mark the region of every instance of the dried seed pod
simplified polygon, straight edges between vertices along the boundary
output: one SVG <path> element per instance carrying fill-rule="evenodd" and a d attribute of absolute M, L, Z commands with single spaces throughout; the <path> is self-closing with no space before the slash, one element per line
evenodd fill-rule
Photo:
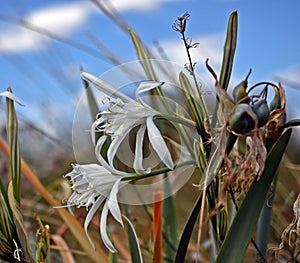
<path fill-rule="evenodd" d="M 242 103 L 238 105 L 237 105 L 229 123 L 232 130 L 234 132 L 237 134 L 244 134 L 250 132 L 255 126 L 255 120 L 252 118 L 256 116 L 251 107 L 246 103 Z"/>
<path fill-rule="evenodd" d="M 262 127 L 263 126 L 269 121 L 270 117 L 270 111 L 267 103 L 265 99 L 261 99 L 255 102 L 251 105 L 253 112 L 256 114 L 258 122 L 258 127 Z"/>

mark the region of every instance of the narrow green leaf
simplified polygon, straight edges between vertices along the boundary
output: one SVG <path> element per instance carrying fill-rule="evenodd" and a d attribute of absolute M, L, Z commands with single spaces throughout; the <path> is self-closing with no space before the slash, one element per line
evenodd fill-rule
<path fill-rule="evenodd" d="M 175 259 L 175 263 L 180 263 L 184 262 L 188 246 L 193 230 L 196 221 L 200 210 L 201 209 L 202 197 L 202 193 L 200 193 L 196 201 L 192 211 L 182 233 L 180 241 L 178 246 L 176 255 Z"/>
<path fill-rule="evenodd" d="M 1 246 L 3 246 L 9 248 L 9 246 L 11 243 L 11 241 L 14 236 L 14 229 L 15 227 L 11 216 L 8 201 L 7 203 L 4 196 L 1 192 L 0 194 L 0 242 Z"/>
<path fill-rule="evenodd" d="M 126 228 L 128 233 L 129 244 L 131 257 L 131 262 L 134 263 L 143 263 L 143 260 L 141 250 L 139 244 L 138 238 L 133 225 L 128 217 L 126 217 L 129 216 L 128 208 L 129 207 L 125 206 L 125 210 L 126 216 L 123 215 L 122 217 L 126 220 L 125 223 Z"/>
<path fill-rule="evenodd" d="M 137 56 L 149 80 L 156 80 L 156 76 L 154 70 L 147 54 L 147 52 L 143 45 L 141 40 L 137 34 L 133 29 L 129 29 L 129 33 L 133 43 Z"/>
<path fill-rule="evenodd" d="M 265 168 L 259 181 L 255 180 L 252 184 L 239 209 L 218 254 L 217 261 L 215 262 L 229 263 L 242 262 L 244 254 L 246 250 L 250 240 L 261 210 L 266 201 L 266 197 L 279 164 L 291 136 L 291 129 L 289 129 L 279 138 L 270 151 L 265 162 Z"/>
<path fill-rule="evenodd" d="M 209 119 L 208 116 L 207 112 L 206 107 L 201 97 L 195 95 L 195 93 L 189 80 L 186 75 L 182 72 L 180 72 L 179 77 L 180 85 L 183 91 L 184 96 L 187 104 L 191 112 L 192 117 L 196 124 L 196 127 L 204 142 L 208 141 L 210 137 L 205 128 L 205 122 Z M 199 101 L 194 99 L 199 98 Z M 205 145 L 209 145 L 207 144 L 205 143 Z"/>
<path fill-rule="evenodd" d="M 21 170 L 20 153 L 20 148 L 18 138 L 18 123 L 16 113 L 15 114 L 14 101 L 8 95 L 6 99 L 7 113 L 6 111 L 7 117 L 7 130 L 9 146 L 10 153 L 9 160 L 9 172 L 11 179 L 13 187 L 14 196 L 18 203 L 20 203 L 20 185 L 21 175 L 20 168 Z M 7 92 L 13 93 L 10 87 L 8 87 Z"/>
<path fill-rule="evenodd" d="M 166 257 L 173 260 L 175 257 L 176 249 L 178 245 L 178 238 L 177 227 L 178 229 L 177 222 L 175 212 L 174 201 L 170 192 L 171 190 L 169 180 L 167 174 L 165 174 L 164 181 L 164 192 L 166 196 L 169 196 L 163 200 L 163 219 L 164 217 L 163 230 L 164 240 L 167 241 L 165 244 Z"/>
<path fill-rule="evenodd" d="M 238 19 L 238 15 L 237 11 L 234 11 L 230 16 L 228 22 L 226 38 L 223 51 L 223 57 L 221 70 L 219 79 L 218 84 L 221 88 L 222 89 L 227 90 L 229 83 L 232 71 L 233 64 L 236 47 L 237 41 Z M 219 101 L 218 95 L 215 106 L 211 123 L 211 127 L 212 129 L 216 126 L 217 122 L 217 114 L 219 105 Z"/>
<path fill-rule="evenodd" d="M 34 263 L 35 261 L 31 251 L 30 248 L 26 231 L 24 225 L 23 218 L 19 208 L 19 204 L 14 197 L 13 186 L 12 182 L 11 181 L 8 187 L 8 194 L 9 204 L 13 214 L 13 217 L 17 232 L 20 243 L 21 243 L 22 251 L 24 253 L 24 257 L 30 262 Z"/>
<path fill-rule="evenodd" d="M 7 193 L 6 189 L 1 177 L 0 178 L 0 190 L 2 195 L 4 199 L 6 204 L 8 204 L 8 200 Z"/>
<path fill-rule="evenodd" d="M 223 58 L 219 81 L 221 87 L 226 91 L 230 80 L 233 64 L 236 47 L 237 40 L 238 20 L 238 15 L 237 11 L 234 11 L 230 16 L 228 23 L 226 39 L 225 41 L 223 54 Z"/>

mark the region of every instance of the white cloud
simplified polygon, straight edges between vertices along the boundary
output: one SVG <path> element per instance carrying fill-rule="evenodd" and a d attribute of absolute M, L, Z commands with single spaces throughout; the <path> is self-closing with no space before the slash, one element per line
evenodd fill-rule
<path fill-rule="evenodd" d="M 276 79 L 284 84 L 291 86 L 295 88 L 300 88 L 300 67 L 299 65 L 295 65 L 279 72 L 275 73 Z"/>
<path fill-rule="evenodd" d="M 164 2 L 176 2 L 180 0 L 111 0 L 112 5 L 119 11 L 135 10 L 146 11 L 151 11 L 156 8 L 159 7 L 160 4 Z"/>
<path fill-rule="evenodd" d="M 64 35 L 68 34 L 74 30 L 79 26 L 86 21 L 87 17 L 94 8 L 88 1 L 81 1 L 79 2 L 56 5 L 36 10 L 32 12 L 22 19 L 41 28 L 44 28 L 59 35 Z M 0 40 L 0 51 L 10 53 L 28 51 L 34 49 L 43 47 L 47 42 L 48 39 L 39 34 L 26 29 L 22 27 L 10 27 L 5 31 L 1 33 Z"/>
<path fill-rule="evenodd" d="M 189 49 L 192 56 L 193 61 L 198 63 L 203 64 L 208 57 L 209 63 L 218 69 L 220 65 L 222 58 L 224 35 L 222 34 L 213 34 L 209 35 L 193 37 L 193 43 L 200 43 L 196 48 Z M 176 63 L 184 65 L 188 61 L 187 54 L 184 47 L 183 41 L 178 36 L 178 39 L 172 40 L 160 41 L 160 45 L 161 45 L 169 60 L 176 62 Z"/>
<path fill-rule="evenodd" d="M 195 48 L 190 49 L 190 51 L 193 63 L 197 62 L 196 68 L 196 72 L 202 81 L 208 86 L 213 87 L 214 81 L 212 77 L 208 71 L 205 66 L 205 62 L 208 57 L 209 63 L 218 74 L 221 65 L 223 48 L 224 34 L 219 33 L 217 34 L 205 35 L 193 37 L 193 43 L 197 42 L 199 45 Z M 163 50 L 169 60 L 183 66 L 188 62 L 187 54 L 182 40 L 179 37 L 176 39 L 161 41 L 159 43 Z M 154 51 L 158 58 L 157 52 L 158 51 Z M 154 50 L 154 47 L 151 49 Z"/>

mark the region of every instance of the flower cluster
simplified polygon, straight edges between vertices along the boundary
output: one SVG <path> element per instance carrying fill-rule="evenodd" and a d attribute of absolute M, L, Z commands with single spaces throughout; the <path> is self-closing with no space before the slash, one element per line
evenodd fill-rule
<path fill-rule="evenodd" d="M 91 138 L 95 146 L 95 154 L 100 164 L 73 165 L 73 170 L 64 176 L 68 181 L 73 192 L 67 201 L 67 206 L 71 212 L 74 205 L 77 208 L 84 206 L 88 211 L 84 226 L 88 238 L 92 245 L 92 241 L 87 233 L 87 229 L 94 215 L 101 205 L 104 204 L 101 216 L 100 230 L 102 239 L 106 247 L 112 252 L 116 251 L 107 233 L 106 227 L 108 212 L 110 212 L 116 221 L 123 225 L 120 208 L 118 204 L 117 197 L 118 192 L 121 187 L 132 180 L 135 180 L 135 176 L 142 175 L 146 176 L 151 173 L 152 168 L 151 163 L 145 162 L 144 145 L 148 142 L 148 148 L 152 149 L 154 154 L 160 162 L 160 167 L 162 166 L 171 171 L 174 167 L 174 162 L 169 148 L 158 126 L 155 122 L 156 119 L 165 119 L 164 115 L 147 104 L 143 100 L 139 95 L 142 92 L 156 87 L 163 83 L 151 81 L 153 82 L 141 83 L 138 89 L 137 97 L 137 101 L 132 100 L 124 95 L 119 98 L 114 98 L 110 97 L 105 101 L 109 103 L 108 109 L 100 112 L 91 127 Z M 116 160 L 123 161 L 129 154 L 129 149 L 126 150 L 126 154 L 120 157 L 121 147 L 122 143 L 133 133 L 135 142 L 132 164 L 131 162 L 128 168 L 131 168 L 132 173 L 119 169 L 115 164 Z M 97 77 L 89 75 L 89 79 Z M 106 143 L 109 143 L 108 148 Z"/>

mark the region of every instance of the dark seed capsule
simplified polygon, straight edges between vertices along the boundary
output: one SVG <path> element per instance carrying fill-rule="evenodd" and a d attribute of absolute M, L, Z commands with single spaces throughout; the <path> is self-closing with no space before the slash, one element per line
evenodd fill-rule
<path fill-rule="evenodd" d="M 242 103 L 238 105 L 237 106 L 231 118 L 229 123 L 232 130 L 234 132 L 238 134 L 244 134 L 250 132 L 255 126 L 255 122 L 252 116 L 251 115 L 255 116 L 255 114 L 250 106 L 246 103 Z"/>
<path fill-rule="evenodd" d="M 270 111 L 267 103 L 265 99 L 262 99 L 257 101 L 252 105 L 251 105 L 253 112 L 256 114 L 258 122 L 258 127 L 262 127 L 264 125 L 269 121 L 270 115 Z"/>

